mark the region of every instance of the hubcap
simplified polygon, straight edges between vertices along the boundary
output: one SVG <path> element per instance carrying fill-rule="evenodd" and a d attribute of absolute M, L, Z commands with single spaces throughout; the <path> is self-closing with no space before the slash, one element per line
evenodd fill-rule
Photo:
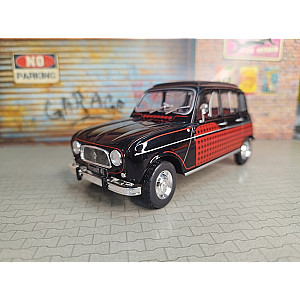
<path fill-rule="evenodd" d="M 251 155 L 251 149 L 250 142 L 248 141 L 244 141 L 243 145 L 241 147 L 241 156 L 243 160 L 244 160 L 250 157 Z"/>
<path fill-rule="evenodd" d="M 172 174 L 167 170 L 163 170 L 157 177 L 155 186 L 156 194 L 159 197 L 157 198 L 163 199 L 167 198 L 170 194 L 172 190 L 173 182 Z"/>

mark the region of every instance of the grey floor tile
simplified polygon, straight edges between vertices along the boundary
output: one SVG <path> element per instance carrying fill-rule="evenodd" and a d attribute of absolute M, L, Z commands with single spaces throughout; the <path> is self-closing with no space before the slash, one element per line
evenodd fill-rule
<path fill-rule="evenodd" d="M 151 210 L 137 206 L 129 198 L 111 193 L 103 193 L 99 187 L 86 182 L 78 182 L 68 171 L 67 166 L 71 158 L 69 146 L 46 146 L 36 145 L 0 147 L 0 155 L 7 152 L 12 158 L 1 162 L 0 175 L 3 179 L 0 184 L 0 261 L 187 261 L 300 261 L 300 181 L 299 177 L 300 161 L 300 143 L 296 141 L 259 141 L 254 142 L 253 157 L 243 166 L 236 166 L 231 157 L 188 177 L 178 176 L 178 185 L 173 199 L 167 207 L 157 210 Z M 29 159 L 20 159 L 25 156 L 35 158 L 35 164 Z M 26 173 L 29 167 L 31 171 L 30 179 Z"/>

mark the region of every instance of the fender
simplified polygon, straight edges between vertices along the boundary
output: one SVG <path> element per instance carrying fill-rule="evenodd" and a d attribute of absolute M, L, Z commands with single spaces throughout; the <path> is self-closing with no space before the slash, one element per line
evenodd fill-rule
<path fill-rule="evenodd" d="M 176 170 L 176 172 L 180 174 L 184 174 L 184 170 L 185 170 L 184 166 L 179 158 L 174 154 L 170 152 L 164 152 L 156 155 L 151 159 L 147 167 L 147 169 L 155 162 L 160 159 L 163 160 L 171 162 L 174 166 Z"/>

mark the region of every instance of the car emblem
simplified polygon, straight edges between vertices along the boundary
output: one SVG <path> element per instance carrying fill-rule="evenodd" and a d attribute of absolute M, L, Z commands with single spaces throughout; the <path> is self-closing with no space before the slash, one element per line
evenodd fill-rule
<path fill-rule="evenodd" d="M 97 155 L 95 151 L 94 150 L 92 155 L 95 162 L 97 158 Z"/>

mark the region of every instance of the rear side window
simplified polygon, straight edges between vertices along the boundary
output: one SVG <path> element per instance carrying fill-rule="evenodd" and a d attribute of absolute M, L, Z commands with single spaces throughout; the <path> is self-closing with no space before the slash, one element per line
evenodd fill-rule
<path fill-rule="evenodd" d="M 230 101 L 229 99 L 230 105 L 230 112 L 233 114 L 237 114 L 239 111 L 238 94 L 235 92 L 229 92 L 229 97 Z"/>
<path fill-rule="evenodd" d="M 246 104 L 246 100 L 244 94 L 242 93 L 240 93 L 238 97 L 239 103 L 240 112 L 243 112 L 247 110 Z"/>
<path fill-rule="evenodd" d="M 234 93 L 230 91 L 223 91 L 225 92 L 221 92 L 221 102 L 223 110 L 223 114 L 224 116 L 229 115 L 233 115 L 238 113 L 238 109 L 239 105 L 238 101 L 238 97 L 237 93 Z"/>

